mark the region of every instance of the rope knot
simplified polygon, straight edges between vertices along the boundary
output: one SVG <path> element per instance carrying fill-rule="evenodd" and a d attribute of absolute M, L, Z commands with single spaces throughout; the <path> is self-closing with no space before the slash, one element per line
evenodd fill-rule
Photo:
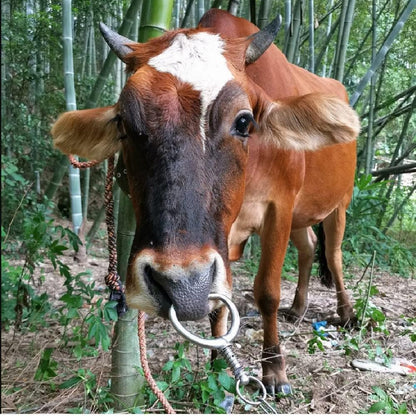
<path fill-rule="evenodd" d="M 120 277 L 117 272 L 112 271 L 107 274 L 105 278 L 106 285 L 110 288 L 110 294 L 109 301 L 117 301 L 117 312 L 119 316 L 123 315 L 128 309 L 125 296 L 125 291 L 121 281 Z"/>

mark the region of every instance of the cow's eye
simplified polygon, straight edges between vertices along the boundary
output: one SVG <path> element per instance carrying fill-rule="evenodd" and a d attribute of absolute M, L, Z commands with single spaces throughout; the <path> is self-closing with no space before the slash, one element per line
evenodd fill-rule
<path fill-rule="evenodd" d="M 234 122 L 232 130 L 232 134 L 235 135 L 246 138 L 249 134 L 249 128 L 252 123 L 254 123 L 254 119 L 252 114 L 251 113 L 247 111 L 243 111 L 238 114 Z"/>

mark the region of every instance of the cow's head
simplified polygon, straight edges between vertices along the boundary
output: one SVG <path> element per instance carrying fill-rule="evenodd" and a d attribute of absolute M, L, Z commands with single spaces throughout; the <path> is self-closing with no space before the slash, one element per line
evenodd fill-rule
<path fill-rule="evenodd" d="M 280 147 L 304 150 L 312 150 L 324 145 L 354 140 L 357 132 L 358 122 L 354 112 L 343 102 L 335 98 L 314 94 L 276 104 L 246 76 L 245 66 L 256 61 L 271 44 L 281 22 L 277 19 L 265 29 L 245 39 L 224 39 L 219 35 L 202 28 L 172 31 L 147 43 L 139 44 L 124 38 L 102 25 L 101 30 L 107 42 L 120 59 L 125 62 L 131 75 L 114 107 L 70 112 L 62 115 L 52 129 L 55 145 L 65 153 L 74 153 L 87 158 L 101 160 L 122 149 L 137 223 L 127 279 L 127 301 L 129 306 L 167 317 L 169 307 L 173 304 L 180 320 L 198 320 L 217 306 L 207 299 L 210 292 L 230 295 L 231 281 L 228 257 L 227 240 L 231 225 L 238 215 L 244 196 L 245 169 L 253 130 L 265 140 Z"/>

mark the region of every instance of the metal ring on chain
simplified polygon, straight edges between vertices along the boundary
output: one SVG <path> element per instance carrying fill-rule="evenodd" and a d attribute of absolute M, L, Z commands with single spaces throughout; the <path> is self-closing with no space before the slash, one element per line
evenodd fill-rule
<path fill-rule="evenodd" d="M 241 383 L 241 379 L 236 380 L 236 389 L 237 393 L 241 400 L 242 400 L 246 403 L 251 405 L 258 406 L 263 403 L 264 403 L 267 396 L 267 392 L 265 387 L 263 383 L 258 379 L 257 378 L 252 376 L 248 376 L 248 383 L 244 385 L 246 386 L 251 382 L 255 382 L 260 388 L 262 396 L 257 401 L 253 401 L 246 398 L 242 394 L 239 389 Z"/>
<path fill-rule="evenodd" d="M 238 332 L 240 324 L 239 312 L 233 302 L 226 296 L 218 294 L 211 294 L 207 297 L 211 300 L 220 300 L 227 306 L 230 311 L 231 317 L 231 325 L 229 331 L 223 336 L 212 339 L 206 339 L 193 334 L 182 326 L 178 319 L 173 304 L 169 310 L 169 317 L 175 329 L 184 337 L 190 341 L 204 348 L 219 349 L 228 345 L 236 336 Z"/>

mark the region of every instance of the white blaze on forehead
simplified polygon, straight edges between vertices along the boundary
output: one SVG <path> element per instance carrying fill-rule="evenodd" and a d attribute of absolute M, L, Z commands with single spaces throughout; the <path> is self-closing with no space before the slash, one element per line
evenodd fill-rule
<path fill-rule="evenodd" d="M 195 90 L 199 91 L 201 96 L 201 130 L 202 138 L 205 139 L 204 129 L 206 108 L 216 97 L 225 84 L 233 78 L 223 54 L 224 50 L 224 43 L 218 34 L 213 34 L 205 32 L 201 32 L 188 36 L 181 33 L 174 38 L 170 46 L 160 54 L 150 59 L 148 64 L 160 72 L 170 73 L 181 81 L 191 84 Z"/>

